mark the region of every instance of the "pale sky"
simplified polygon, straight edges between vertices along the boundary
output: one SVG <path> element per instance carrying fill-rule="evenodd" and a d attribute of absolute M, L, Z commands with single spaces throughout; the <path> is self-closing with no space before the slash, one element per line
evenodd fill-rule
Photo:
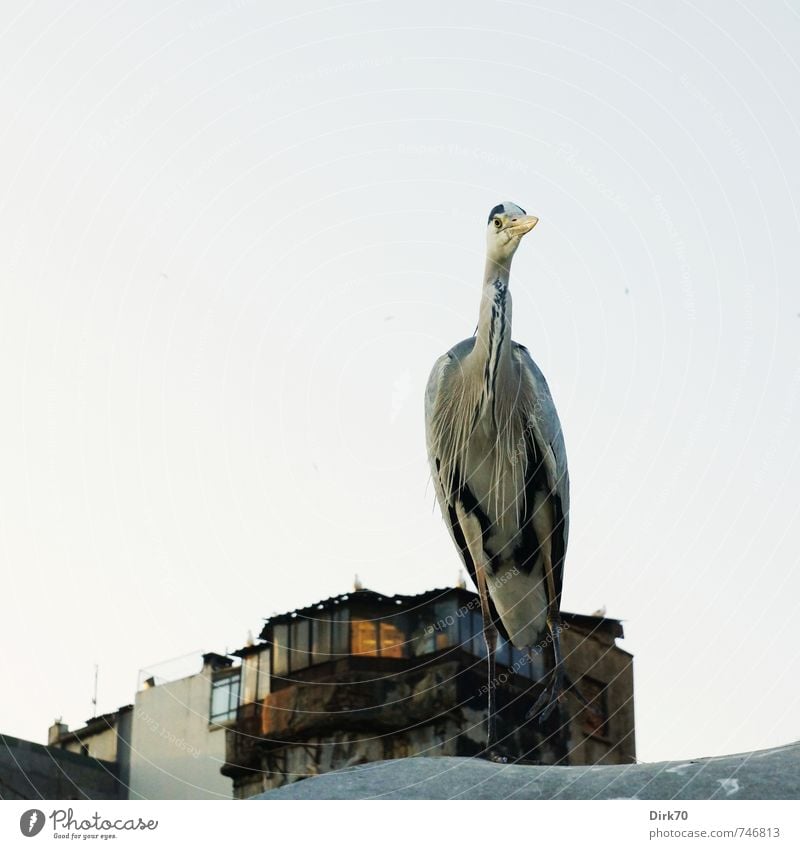
<path fill-rule="evenodd" d="M 1 732 L 40 741 L 56 715 L 75 727 L 90 716 L 94 663 L 99 664 L 99 712 L 132 702 L 139 669 L 185 653 L 238 648 L 268 615 L 351 589 L 355 572 L 369 589 L 410 593 L 455 583 L 460 564 L 428 486 L 422 407 L 425 381 L 435 357 L 472 332 L 478 315 L 486 216 L 496 202 L 512 200 L 542 219 L 517 253 L 512 274 L 515 339 L 528 346 L 549 381 L 564 426 L 572 484 L 572 520 L 563 605 L 586 614 L 602 606 L 625 623 L 624 647 L 635 655 L 637 742 L 641 760 L 722 754 L 781 744 L 800 738 L 800 653 L 796 645 L 800 534 L 800 232 L 796 197 L 800 197 L 800 10 L 787 3 L 528 2 L 174 3 L 140 2 L 4 3 L 0 15 L 0 345 L 4 414 L 0 420 L 0 562 L 3 605 Z"/>

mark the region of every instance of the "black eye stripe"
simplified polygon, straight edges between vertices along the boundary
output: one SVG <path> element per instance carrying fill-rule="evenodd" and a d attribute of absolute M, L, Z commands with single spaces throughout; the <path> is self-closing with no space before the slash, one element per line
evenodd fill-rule
<path fill-rule="evenodd" d="M 496 216 L 505 214 L 506 211 L 504 205 L 502 203 L 495 206 L 491 211 L 487 220 L 487 223 L 491 223 L 492 219 Z M 520 207 L 516 207 L 523 215 L 527 215 L 526 211 Z"/>
<path fill-rule="evenodd" d="M 489 214 L 488 218 L 487 223 L 490 223 L 495 216 L 503 214 L 505 211 L 503 204 L 499 204 L 493 208 Z"/>

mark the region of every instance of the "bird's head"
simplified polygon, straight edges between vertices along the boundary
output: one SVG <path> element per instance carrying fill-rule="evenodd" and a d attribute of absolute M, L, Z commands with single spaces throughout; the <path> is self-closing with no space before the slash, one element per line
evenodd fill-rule
<path fill-rule="evenodd" d="M 487 229 L 487 250 L 489 258 L 498 264 L 507 265 L 513 256 L 523 236 L 531 230 L 537 224 L 539 219 L 535 216 L 526 214 L 525 210 L 510 202 L 504 202 L 494 207 L 489 214 Z"/>

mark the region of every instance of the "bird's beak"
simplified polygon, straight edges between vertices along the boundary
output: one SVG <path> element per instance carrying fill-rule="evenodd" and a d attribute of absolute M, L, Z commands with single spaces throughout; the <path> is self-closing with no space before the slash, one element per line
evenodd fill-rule
<path fill-rule="evenodd" d="M 523 236 L 535 227 L 539 220 L 535 215 L 526 215 L 518 217 L 512 221 L 510 228 L 511 234 L 517 237 Z"/>

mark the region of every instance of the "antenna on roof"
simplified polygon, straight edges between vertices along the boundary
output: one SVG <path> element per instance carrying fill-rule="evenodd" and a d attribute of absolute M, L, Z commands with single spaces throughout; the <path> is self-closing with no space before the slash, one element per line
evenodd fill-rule
<path fill-rule="evenodd" d="M 359 578 L 358 574 L 355 574 L 354 579 L 353 587 L 354 591 L 360 591 L 364 589 L 363 584 Z"/>
<path fill-rule="evenodd" d="M 97 715 L 98 687 L 98 678 L 99 668 L 98 664 L 95 664 L 94 685 L 92 702 L 93 708 L 93 717 Z"/>

